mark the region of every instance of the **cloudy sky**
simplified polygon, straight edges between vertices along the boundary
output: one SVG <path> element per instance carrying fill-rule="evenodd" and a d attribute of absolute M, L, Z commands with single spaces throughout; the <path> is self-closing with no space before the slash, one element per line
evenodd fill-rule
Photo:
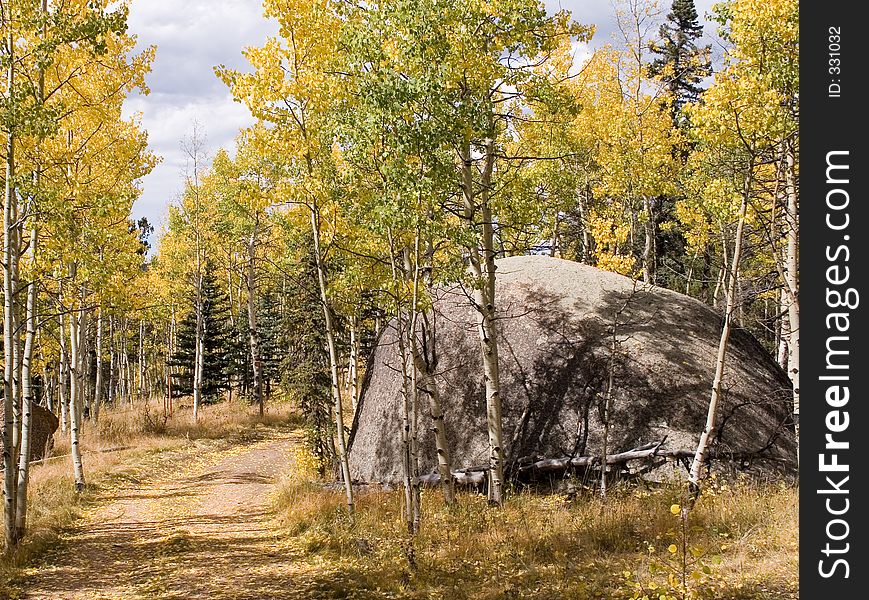
<path fill-rule="evenodd" d="M 262 17 L 261 0 L 133 0 L 130 16 L 130 31 L 138 35 L 139 46 L 157 45 L 157 53 L 152 72 L 147 79 L 151 94 L 129 98 L 124 108 L 127 114 L 141 113 L 144 127 L 148 130 L 151 149 L 163 159 L 162 163 L 142 181 L 143 193 L 134 208 L 134 217 L 146 216 L 159 230 L 163 223 L 167 205 L 178 197 L 186 159 L 180 147 L 182 138 L 191 134 L 195 119 L 207 138 L 206 146 L 210 156 L 221 147 L 231 149 L 238 130 L 253 123 L 245 107 L 232 101 L 228 88 L 214 76 L 213 67 L 219 64 L 240 68 L 247 66 L 240 50 L 247 46 L 260 45 L 277 30 L 276 23 Z M 611 40 L 615 30 L 614 11 L 610 0 L 546 0 L 547 7 L 555 11 L 560 7 L 570 10 L 579 22 L 598 25 L 592 47 Z M 695 0 L 701 19 L 714 0 Z M 579 58 L 591 52 L 586 48 L 577 48 Z M 660 0 L 669 8 L 670 0 Z"/>

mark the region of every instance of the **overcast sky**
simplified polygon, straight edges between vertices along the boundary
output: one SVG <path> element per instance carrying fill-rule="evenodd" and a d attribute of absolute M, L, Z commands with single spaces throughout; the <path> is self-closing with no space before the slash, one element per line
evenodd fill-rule
<path fill-rule="evenodd" d="M 261 0 L 133 0 L 129 22 L 130 32 L 137 34 L 139 46 L 157 45 L 157 52 L 152 71 L 147 79 L 151 93 L 147 96 L 134 96 L 126 101 L 126 114 L 141 112 L 143 124 L 148 131 L 150 148 L 164 160 L 142 182 L 143 194 L 134 207 L 133 217 L 146 216 L 159 230 L 164 221 L 167 205 L 179 196 L 185 163 L 184 155 L 180 148 L 182 138 L 191 134 L 194 120 L 198 121 L 207 138 L 207 149 L 210 156 L 222 147 L 231 149 L 237 132 L 253 122 L 245 107 L 233 101 L 225 85 L 215 77 L 213 67 L 219 64 L 240 68 L 247 67 L 241 51 L 244 47 L 261 44 L 277 31 L 276 22 L 263 18 Z M 593 47 L 611 41 L 615 29 L 614 12 L 610 0 L 546 0 L 547 7 L 556 11 L 560 6 L 571 11 L 578 22 L 598 25 Z M 695 0 L 701 20 L 714 0 Z M 588 49 L 578 48 L 578 56 L 587 55 Z M 669 10 L 670 0 L 661 0 Z"/>

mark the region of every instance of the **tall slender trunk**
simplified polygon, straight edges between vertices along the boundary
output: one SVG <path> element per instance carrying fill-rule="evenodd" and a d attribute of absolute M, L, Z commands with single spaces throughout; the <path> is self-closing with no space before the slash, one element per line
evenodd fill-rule
<path fill-rule="evenodd" d="M 68 394 L 69 386 L 69 360 L 66 339 L 66 321 L 63 307 L 61 303 L 59 318 L 59 344 L 60 348 L 59 369 L 59 400 L 61 416 L 61 430 L 64 434 L 68 432 L 69 422 L 69 398 Z"/>
<path fill-rule="evenodd" d="M 360 390 L 359 386 L 360 382 L 358 373 L 359 369 L 359 338 L 357 330 L 358 326 L 358 318 L 355 314 L 350 317 L 349 322 L 350 345 L 349 354 L 348 381 L 348 389 L 350 394 L 352 407 L 355 414 L 358 403 Z"/>
<path fill-rule="evenodd" d="M 33 392 L 31 373 L 32 362 L 36 332 L 36 308 L 38 288 L 34 280 L 28 283 L 26 306 L 26 331 L 22 359 L 22 404 L 21 437 L 19 455 L 15 524 L 16 532 L 16 540 L 21 540 L 26 530 L 27 496 L 31 448 L 31 435 Z M 38 240 L 35 224 L 31 229 L 31 235 L 29 251 L 31 264 L 35 267 L 36 251 Z"/>
<path fill-rule="evenodd" d="M 471 274 L 474 279 L 473 302 L 477 318 L 485 387 L 487 424 L 490 454 L 489 459 L 489 501 L 495 504 L 503 503 L 504 473 L 504 457 L 497 330 L 495 319 L 495 285 L 496 277 L 493 217 L 488 201 L 488 194 L 494 162 L 494 141 L 489 139 L 486 145 L 485 163 L 478 203 L 474 188 L 470 143 L 463 146 L 462 183 L 465 217 L 471 227 L 476 227 L 475 219 L 479 216 L 482 222 L 482 234 L 479 240 L 482 246 L 482 257 L 478 244 L 468 246 Z"/>
<path fill-rule="evenodd" d="M 3 280 L 4 301 L 3 324 L 4 358 L 4 411 L 3 438 L 4 496 L 4 520 L 5 548 L 8 553 L 16 544 L 15 532 L 16 468 L 14 451 L 16 425 L 14 415 L 17 409 L 17 398 L 13 395 L 14 361 L 14 288 L 12 262 L 18 258 L 14 254 L 14 241 L 15 229 L 13 205 L 17 200 L 14 187 L 15 167 L 15 133 L 11 124 L 7 131 L 5 187 L 3 213 Z M 6 15 L 8 30 L 7 47 L 8 53 L 7 90 L 13 92 L 15 67 L 13 52 L 15 40 L 10 15 Z"/>
<path fill-rule="evenodd" d="M 643 203 L 645 215 L 644 228 L 643 276 L 644 282 L 647 284 L 654 283 L 655 274 L 656 256 L 656 238 L 654 217 L 651 198 L 645 197 Z"/>
<path fill-rule="evenodd" d="M 725 288 L 725 302 L 724 321 L 716 358 L 715 371 L 708 410 L 706 423 L 700 437 L 690 471 L 689 481 L 695 493 L 699 492 L 701 479 L 701 469 L 706 460 L 710 438 L 715 427 L 719 402 L 721 394 L 727 351 L 735 306 L 737 281 L 742 250 L 744 228 L 749 197 L 751 190 L 751 175 L 747 175 L 743 190 L 739 212 L 733 252 L 730 261 L 730 272 Z"/>
<path fill-rule="evenodd" d="M 31 280 L 28 284 L 26 304 L 26 332 L 21 364 L 22 402 L 21 434 L 18 464 L 17 497 L 15 503 L 15 541 L 21 540 L 26 532 L 26 523 L 30 465 L 33 391 L 31 370 L 37 326 L 36 318 L 38 287 L 35 280 L 37 264 L 38 232 L 35 215 L 28 215 L 31 221 L 29 251 L 29 261 L 32 269 Z M 41 105 L 44 95 L 44 71 L 40 69 L 37 88 L 37 100 Z M 40 165 L 37 157 L 33 178 L 35 194 L 39 194 L 40 182 Z M 47 13 L 47 0 L 41 0 L 41 13 Z M 31 206 L 30 211 L 36 210 Z"/>
<path fill-rule="evenodd" d="M 107 401 L 110 406 L 114 406 L 116 399 L 116 364 L 115 337 L 114 328 L 115 318 L 110 313 L 109 318 L 109 376 L 107 388 Z"/>
<path fill-rule="evenodd" d="M 788 300 L 788 350 L 787 371 L 793 384 L 793 409 L 794 425 L 797 448 L 797 458 L 799 462 L 800 422 L 800 307 L 799 299 L 798 254 L 799 213 L 797 185 L 795 180 L 796 158 L 792 141 L 786 145 L 786 166 L 785 170 L 786 192 L 788 202 L 786 214 L 786 233 L 787 241 L 785 267 L 785 281 Z"/>
<path fill-rule="evenodd" d="M 789 329 L 789 320 L 779 317 L 776 320 L 776 337 L 777 361 L 783 370 L 787 371 L 789 351 L 788 351 Z M 778 315 L 787 315 L 789 307 L 788 291 L 784 285 L 780 292 L 776 306 Z"/>
<path fill-rule="evenodd" d="M 193 388 L 193 413 L 194 421 L 198 421 L 199 411 L 202 400 L 202 392 L 204 365 L 204 346 L 205 326 L 204 322 L 202 288 L 203 290 L 203 279 L 199 257 L 197 259 L 197 265 L 196 304 L 195 308 L 196 312 L 196 325 Z"/>
<path fill-rule="evenodd" d="M 139 327 L 138 352 L 138 388 L 137 393 L 140 400 L 145 399 L 145 350 L 144 352 L 145 323 L 144 319 L 140 319 Z"/>
<path fill-rule="evenodd" d="M 615 365 L 617 346 L 617 332 L 619 313 L 615 312 L 613 319 L 610 354 L 607 386 L 602 414 L 603 427 L 601 453 L 600 495 L 603 500 L 607 500 L 607 458 L 609 449 L 608 447 L 610 428 L 610 420 L 613 398 L 613 392 Z"/>
<path fill-rule="evenodd" d="M 411 373 L 413 367 L 408 356 L 407 325 L 403 316 L 404 311 L 400 306 L 396 317 L 399 352 L 402 368 L 402 422 L 401 435 L 404 500 L 404 518 L 407 531 L 412 534 L 416 533 L 414 526 L 414 516 L 416 512 L 416 506 L 413 481 L 413 459 L 411 445 L 412 428 L 411 423 L 412 386 L 411 379 Z"/>
<path fill-rule="evenodd" d="M 77 359 L 73 366 L 73 376 L 77 378 L 78 386 L 77 394 L 73 398 L 76 412 L 77 422 L 80 428 L 84 422 L 84 410 L 86 399 L 86 382 L 85 361 L 86 351 L 85 336 L 86 326 L 84 304 L 84 292 L 82 287 L 80 308 L 78 312 L 71 315 L 71 321 L 76 320 L 76 332 L 78 336 L 77 345 Z"/>
<path fill-rule="evenodd" d="M 411 317 L 408 329 L 408 345 L 407 352 L 410 374 L 411 405 L 410 442 L 411 483 L 413 495 L 413 533 L 419 533 L 421 524 L 421 492 L 419 475 L 420 467 L 419 438 L 418 426 L 419 414 L 419 397 L 418 374 L 413 357 L 413 344 L 412 339 L 415 335 L 419 315 L 420 257 L 420 238 L 418 230 L 415 237 L 412 271 L 407 257 L 409 253 L 405 251 L 405 272 L 412 272 L 412 280 Z"/>
<path fill-rule="evenodd" d="M 343 416 L 343 404 L 341 396 L 339 371 L 332 310 L 328 298 L 325 268 L 320 246 L 320 234 L 319 219 L 316 206 L 311 206 L 310 211 L 314 254 L 323 313 L 324 313 L 325 329 L 330 362 L 331 384 L 331 392 L 333 398 L 339 458 L 348 509 L 352 516 L 354 512 L 354 499 L 352 483 L 350 476 L 349 462 L 346 445 Z"/>
<path fill-rule="evenodd" d="M 264 415 L 264 405 L 262 363 L 260 352 L 259 335 L 257 324 L 256 305 L 256 274 L 255 270 L 256 252 L 256 235 L 252 232 L 248 244 L 247 293 L 247 307 L 249 331 L 249 343 L 251 356 L 253 376 L 253 389 L 254 399 L 258 406 L 260 417 Z"/>
<path fill-rule="evenodd" d="M 416 370 L 412 354 L 412 340 L 416 319 L 416 289 L 418 280 L 416 267 L 412 265 L 407 248 L 400 251 L 404 266 L 401 273 L 395 264 L 400 254 L 396 248 L 390 230 L 388 234 L 390 250 L 392 277 L 396 289 L 395 306 L 399 354 L 402 367 L 402 422 L 401 437 L 403 464 L 403 477 L 405 498 L 404 513 L 406 528 L 410 535 L 418 534 L 421 516 L 419 487 L 418 438 L 416 425 L 417 401 Z M 414 293 L 411 299 L 410 319 L 404 318 L 408 312 L 403 305 L 403 299 L 400 291 L 403 287 L 404 279 L 414 270 Z"/>
<path fill-rule="evenodd" d="M 80 491 L 84 488 L 85 482 L 79 442 L 79 429 L 80 425 L 77 406 L 81 401 L 80 345 L 79 329 L 80 325 L 79 309 L 69 314 L 69 338 L 71 375 L 70 380 L 70 436 L 71 454 L 76 490 Z M 70 266 L 70 279 L 74 280 L 76 267 L 74 263 Z"/>
<path fill-rule="evenodd" d="M 123 341 L 123 359 L 125 379 L 124 386 L 128 403 L 131 409 L 133 408 L 135 396 L 133 392 L 133 372 L 131 367 L 127 336 L 124 336 Z"/>
<path fill-rule="evenodd" d="M 103 330 L 103 321 L 104 319 L 102 307 L 98 307 L 95 342 L 95 377 L 93 407 L 92 417 L 95 423 L 98 422 L 99 414 L 102 398 L 103 376 L 102 346 Z"/>

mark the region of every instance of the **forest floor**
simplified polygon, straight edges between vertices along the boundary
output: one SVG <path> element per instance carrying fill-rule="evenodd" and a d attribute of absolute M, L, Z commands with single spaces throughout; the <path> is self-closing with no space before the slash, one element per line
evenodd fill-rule
<path fill-rule="evenodd" d="M 437 489 L 423 491 L 423 528 L 416 538 L 408 536 L 402 523 L 402 492 L 358 487 L 355 519 L 348 518 L 342 491 L 317 479 L 315 461 L 303 451 L 303 432 L 291 407 L 274 407 L 262 421 L 248 406 L 212 406 L 196 425 L 183 413 L 168 422 L 156 421 L 145 411 L 131 427 L 129 415 L 107 415 L 86 445 L 85 463 L 91 475 L 85 494 L 72 493 L 67 458 L 60 457 L 34 470 L 30 545 L 14 565 L 6 565 L 0 585 L 0 598 L 63 600 L 383 599 L 507 600 L 517 598 L 595 600 L 665 599 L 794 600 L 798 597 L 797 488 L 781 483 L 712 481 L 687 519 L 671 511 L 681 500 L 679 488 L 617 485 L 605 504 L 592 493 L 542 495 L 520 492 L 511 494 L 501 509 L 488 506 L 484 496 L 461 492 L 457 506 L 446 507 Z M 130 448 L 109 453 L 126 439 Z"/>
<path fill-rule="evenodd" d="M 273 524 L 269 497 L 279 476 L 292 468 L 292 448 L 298 445 L 298 433 L 280 429 L 267 429 L 257 438 L 223 448 L 208 439 L 193 448 L 173 453 L 133 476 L 126 476 L 100 491 L 93 504 L 56 547 L 23 579 L 24 598 L 49 600 L 167 598 L 201 599 L 244 598 L 278 598 L 290 581 L 292 564 L 282 558 L 279 532 Z"/>

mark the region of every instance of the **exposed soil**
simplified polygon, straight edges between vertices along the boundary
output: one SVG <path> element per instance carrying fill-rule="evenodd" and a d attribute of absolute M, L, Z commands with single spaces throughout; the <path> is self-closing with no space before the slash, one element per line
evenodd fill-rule
<path fill-rule="evenodd" d="M 95 599 L 130 600 L 142 598 L 200 599 L 287 598 L 292 564 L 290 556 L 281 552 L 280 536 L 269 509 L 269 497 L 279 476 L 292 468 L 291 448 L 298 443 L 295 433 L 271 432 L 265 440 L 220 451 L 193 452 L 144 480 L 133 479 L 106 493 L 96 508 L 88 513 L 43 566 L 33 569 L 25 584 L 25 598 L 60 600 Z"/>

